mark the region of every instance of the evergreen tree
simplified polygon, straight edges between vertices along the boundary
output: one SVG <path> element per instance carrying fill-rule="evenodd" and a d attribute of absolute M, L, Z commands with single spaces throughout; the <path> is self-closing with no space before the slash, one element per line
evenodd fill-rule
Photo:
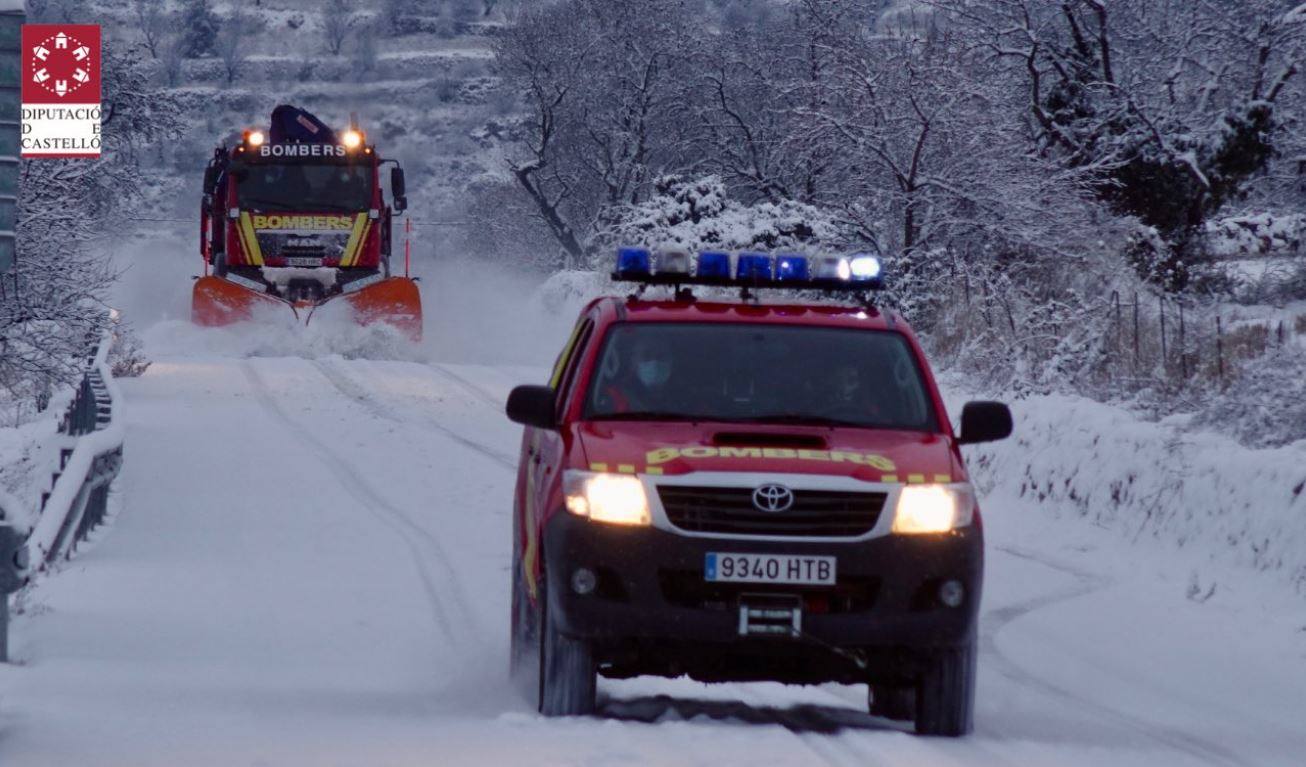
<path fill-rule="evenodd" d="M 183 6 L 181 24 L 184 30 L 182 48 L 185 58 L 196 58 L 212 54 L 215 49 L 215 43 L 221 23 L 211 7 L 209 0 L 186 0 Z"/>

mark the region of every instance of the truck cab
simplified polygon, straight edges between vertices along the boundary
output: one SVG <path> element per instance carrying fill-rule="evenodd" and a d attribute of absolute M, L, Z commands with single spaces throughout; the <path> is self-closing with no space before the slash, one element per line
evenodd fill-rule
<path fill-rule="evenodd" d="M 834 261 L 827 277 L 812 276 L 804 258 L 803 278 L 779 279 L 788 257 L 738 255 L 723 274 L 718 254 L 701 254 L 693 273 L 680 253 L 626 260 L 649 264 L 645 272 L 618 269 L 618 278 L 671 286 L 668 297 L 604 297 L 585 307 L 545 386 L 519 386 L 510 396 L 507 415 L 524 426 L 514 511 L 512 669 L 547 715 L 592 712 L 596 676 L 687 675 L 698 680 L 867 683 L 872 713 L 913 721 L 921 733 L 959 735 L 970 730 L 974 690 L 976 623 L 982 590 L 983 552 L 981 516 L 959 446 L 1010 434 L 1010 412 L 1000 403 L 972 402 L 963 410 L 961 434 L 955 434 L 921 347 L 903 317 L 868 303 L 762 302 L 755 295 L 769 287 L 868 290 L 880 283 L 867 264 Z M 742 289 L 740 300 L 697 299 L 690 290 L 695 284 Z"/>
<path fill-rule="evenodd" d="M 393 218 L 407 208 L 404 173 L 395 160 L 384 160 L 358 127 L 335 131 L 304 110 L 284 104 L 273 111 L 270 130 L 248 129 L 235 147 L 218 146 L 204 173 L 200 223 L 200 249 L 207 273 L 195 285 L 192 317 L 200 325 L 222 325 L 251 318 L 252 307 L 272 301 L 287 304 L 306 321 L 315 308 L 335 297 L 346 296 L 360 322 L 384 321 L 406 330 L 414 338 L 421 336 L 420 297 L 404 263 L 402 277 L 391 274 Z M 381 167 L 389 163 L 391 196 L 388 202 L 381 184 Z"/>

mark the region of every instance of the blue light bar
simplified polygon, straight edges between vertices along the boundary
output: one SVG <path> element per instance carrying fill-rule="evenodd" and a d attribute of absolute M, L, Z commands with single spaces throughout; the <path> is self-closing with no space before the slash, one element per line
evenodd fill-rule
<path fill-rule="evenodd" d="M 809 278 L 809 263 L 806 257 L 794 254 L 783 254 L 776 257 L 776 280 L 783 282 L 806 282 Z"/>
<path fill-rule="evenodd" d="M 729 280 L 731 275 L 730 270 L 730 258 L 728 253 L 717 251 L 706 251 L 699 254 L 697 261 L 697 277 L 709 279 Z"/>
<path fill-rule="evenodd" d="M 884 267 L 879 257 L 863 253 L 850 256 L 826 255 L 810 257 L 794 253 L 783 253 L 776 256 L 758 252 L 743 252 L 734 257 L 723 251 L 703 251 L 692 262 L 688 252 L 674 247 L 658 250 L 655 256 L 649 249 L 634 247 L 619 248 L 616 269 L 611 276 L 616 280 L 651 285 L 673 286 L 679 288 L 694 285 L 725 287 L 781 289 L 807 289 L 834 292 L 866 294 L 884 288 Z"/>
<path fill-rule="evenodd" d="M 621 248 L 618 252 L 616 271 L 616 275 L 623 278 L 632 277 L 648 276 L 652 274 L 651 263 L 651 255 L 648 250 L 640 248 Z"/>
<path fill-rule="evenodd" d="M 736 261 L 737 279 L 744 281 L 771 281 L 773 261 L 769 255 L 758 253 L 740 253 Z"/>

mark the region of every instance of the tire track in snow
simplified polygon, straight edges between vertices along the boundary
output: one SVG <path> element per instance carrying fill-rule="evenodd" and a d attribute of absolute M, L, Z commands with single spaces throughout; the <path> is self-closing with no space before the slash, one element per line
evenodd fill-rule
<path fill-rule="evenodd" d="M 463 388 L 479 400 L 496 410 L 502 410 L 506 404 L 505 400 L 486 389 L 469 381 L 460 375 L 450 370 L 444 365 L 437 363 L 430 363 L 427 367 L 441 377 Z"/>
<path fill-rule="evenodd" d="M 411 421 L 404 419 L 377 401 L 375 397 L 344 372 L 326 361 L 314 359 L 313 366 L 339 393 L 362 407 L 375 417 L 401 425 L 411 426 Z M 460 586 L 460 577 L 439 537 L 408 515 L 387 503 L 388 508 L 405 527 L 426 541 L 435 552 L 438 563 L 445 572 L 448 581 L 453 587 L 453 595 L 461 611 L 470 624 L 476 625 L 475 613 Z M 516 467 L 515 462 L 486 446 L 468 439 L 427 418 L 425 424 L 447 438 L 514 471 Z"/>
<path fill-rule="evenodd" d="M 464 644 L 464 637 L 453 629 L 454 617 L 440 586 L 452 592 L 453 599 L 463 616 L 464 626 L 474 622 L 474 616 L 461 596 L 455 572 L 437 541 L 401 511 L 384 499 L 350 464 L 288 414 L 269 392 L 266 384 L 251 362 L 247 360 L 241 364 L 254 394 L 266 411 L 300 441 L 310 447 L 331 470 L 336 483 L 361 506 L 400 538 L 409 552 L 421 581 L 436 624 L 448 640 L 459 645 Z M 439 585 L 428 568 L 429 554 L 417 546 L 409 531 L 416 531 L 435 546 L 438 561 L 449 576 Z"/>
<path fill-rule="evenodd" d="M 1001 631 L 1017 620 L 1039 610 L 1085 596 L 1106 588 L 1111 582 L 1109 578 L 1053 559 L 1037 552 L 1012 546 L 995 546 L 997 550 L 1015 557 L 1028 560 L 1073 577 L 1073 584 L 1015 604 L 987 611 L 981 621 L 980 651 L 999 674 L 1018 684 L 1072 704 L 1123 730 L 1133 732 L 1160 745 L 1186 754 L 1208 764 L 1225 766 L 1247 764 L 1237 755 L 1220 745 L 1183 731 L 1164 726 L 1143 724 L 1131 716 L 1048 681 L 1024 669 L 997 647 L 996 637 Z"/>
<path fill-rule="evenodd" d="M 355 401 L 376 417 L 403 425 L 412 425 L 412 417 L 404 417 L 397 414 L 389 407 L 379 402 L 376 397 L 354 381 L 348 374 L 324 360 L 315 360 L 311 363 L 341 394 Z M 517 469 L 517 459 L 481 443 L 468 438 L 440 423 L 433 417 L 423 414 L 422 420 L 425 425 L 451 440 L 494 461 L 494 462 L 515 473 Z"/>

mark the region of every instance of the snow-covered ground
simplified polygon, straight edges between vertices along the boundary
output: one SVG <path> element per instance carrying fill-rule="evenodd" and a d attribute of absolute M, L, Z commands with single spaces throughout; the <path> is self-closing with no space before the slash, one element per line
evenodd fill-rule
<path fill-rule="evenodd" d="M 989 544 L 976 734 L 960 740 L 920 739 L 864 713 L 864 687 L 705 686 L 683 680 L 603 681 L 599 717 L 563 720 L 541 719 L 506 683 L 511 485 L 519 432 L 502 415 L 502 402 L 512 384 L 540 379 L 574 314 L 562 311 L 531 317 L 521 284 L 488 274 L 454 288 L 434 271 L 423 284 L 431 320 L 427 343 L 397 359 L 382 359 L 342 335 L 197 331 L 180 321 L 170 302 L 128 280 L 120 300 L 139 319 L 155 362 L 143 378 L 124 381 L 127 458 L 112 500 L 114 519 L 74 561 L 26 594 L 14 627 L 14 664 L 0 667 L 0 765 L 428 765 L 432 764 L 661 765 L 1300 765 L 1306 745 L 1306 608 L 1282 581 L 1212 556 L 1209 536 L 1182 550 L 1160 537 L 1128 540 L 1110 520 L 1083 514 L 1072 498 L 1016 492 L 1012 482 L 993 482 L 983 510 Z M 1015 445 L 1030 466 L 1082 448 L 1041 427 Z M 991 453 L 987 470 L 1016 470 L 1019 458 Z"/>

